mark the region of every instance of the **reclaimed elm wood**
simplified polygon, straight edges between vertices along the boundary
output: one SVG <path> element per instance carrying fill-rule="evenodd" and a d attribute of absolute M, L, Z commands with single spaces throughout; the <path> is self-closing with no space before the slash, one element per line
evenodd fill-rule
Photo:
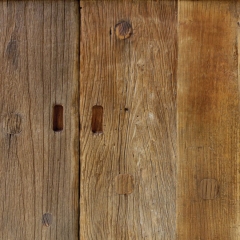
<path fill-rule="evenodd" d="M 239 131 L 239 93 L 238 70 L 238 55 L 237 14 L 236 1 L 179 1 L 178 10 L 178 72 L 177 76 L 178 84 L 178 98 L 177 116 L 178 136 L 177 193 L 177 239 L 182 240 L 192 239 L 215 240 L 235 240 L 240 239 L 239 222 Z M 202 179 L 208 179 L 208 185 L 216 180 L 219 188 L 218 194 L 205 194 L 199 196 L 199 191 L 203 184 Z"/>
<path fill-rule="evenodd" d="M 80 108 L 81 130 L 81 159 L 80 224 L 80 239 L 84 240 L 93 239 L 111 240 L 116 239 L 175 239 L 175 199 L 176 189 L 175 185 L 176 149 L 176 77 L 177 33 L 177 1 L 81 1 L 80 66 Z M 92 109 L 94 105 L 103 106 L 103 134 L 94 134 L 91 129 L 92 115 Z M 126 180 L 116 180 L 119 174 L 129 174 L 133 179 L 133 185 L 129 182 L 131 191 L 125 186 L 119 187 L 121 181 L 125 185 Z M 115 33 L 115 25 L 124 20 L 132 24 L 132 34 L 128 34 L 131 29 L 117 29 L 117 37 Z M 121 195 L 126 191 L 130 193 Z"/>
<path fill-rule="evenodd" d="M 78 239 L 79 199 L 79 163 L 79 120 L 79 89 L 78 85 L 79 67 L 79 4 L 75 1 L 0 1 L 0 92 L 0 153 L 0 240 L 36 240 L 43 239 L 68 240 Z M 62 104 L 64 113 L 63 132 L 53 132 L 53 108 L 55 104 Z"/>
<path fill-rule="evenodd" d="M 2 0 L 0 4 L 0 102 L 0 215 L 0 240 L 70 239 L 93 240 L 144 239 L 175 240 L 240 240 L 239 147 L 240 138 L 239 113 L 239 71 L 240 1 L 215 0 L 190 1 L 186 0 L 129 0 L 36 0 Z M 79 173 L 79 159 L 81 166 Z"/>

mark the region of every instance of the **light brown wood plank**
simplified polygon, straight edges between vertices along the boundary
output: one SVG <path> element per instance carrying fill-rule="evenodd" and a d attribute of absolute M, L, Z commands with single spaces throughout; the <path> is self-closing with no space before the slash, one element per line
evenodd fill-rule
<path fill-rule="evenodd" d="M 236 2 L 232 1 L 179 1 L 178 58 L 178 145 L 179 153 L 178 157 L 177 198 L 177 231 L 179 240 L 194 239 L 211 240 L 215 239 L 224 240 L 228 239 L 235 240 L 239 239 L 239 178 L 239 92 L 238 77 L 237 26 Z"/>
<path fill-rule="evenodd" d="M 79 89 L 78 85 L 79 67 L 79 2 L 71 0 L 66 1 L 0 1 L 0 60 L 1 64 L 0 79 L 0 87 L 1 91 L 0 98 L 0 153 L 0 212 L 1 216 L 0 227 L 0 239 L 9 240 L 24 239 L 28 240 L 49 239 L 78 239 L 78 228 L 79 208 L 78 204 L 79 186 L 78 174 L 79 164 L 79 120 Z M 53 108 L 55 104 L 63 105 L 63 130 L 59 132 L 53 132 Z"/>
<path fill-rule="evenodd" d="M 175 189 L 176 141 L 176 85 L 177 23 L 177 2 L 171 1 L 81 1 L 81 12 L 80 107 L 81 131 L 81 192 L 80 239 L 175 239 Z M 92 109 L 94 105 L 103 106 L 103 134 L 92 134 Z M 132 25 L 132 35 L 127 23 L 117 30 L 117 37 L 115 33 L 115 25 L 124 20 Z"/>

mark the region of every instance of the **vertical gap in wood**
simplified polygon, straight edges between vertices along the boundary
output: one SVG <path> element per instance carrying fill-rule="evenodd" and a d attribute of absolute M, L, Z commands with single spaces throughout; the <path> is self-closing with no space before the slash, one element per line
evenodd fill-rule
<path fill-rule="evenodd" d="M 238 85 L 238 92 L 240 92 L 239 86 L 240 86 L 239 68 L 240 66 L 239 61 L 240 51 L 239 53 L 239 48 L 240 40 L 239 42 L 240 32 L 240 2 L 239 0 L 234 4 L 236 4 L 235 9 L 235 13 L 237 17 L 237 26 L 238 24 L 237 32 L 236 47 L 237 63 L 237 67 Z M 240 213 L 239 215 L 240 209 L 239 204 L 236 206 L 238 206 L 237 213 L 238 213 L 237 218 L 237 226 L 240 226 Z M 237 176 L 237 183 L 239 187 L 240 181 L 240 176 L 238 173 Z M 240 199 L 240 195 L 238 191 L 237 203 Z M 239 168 L 239 163 L 237 167 Z M 239 95 L 238 96 L 239 98 Z"/>
<path fill-rule="evenodd" d="M 78 188 L 78 239 L 80 240 L 81 238 L 80 233 L 81 229 L 80 228 L 81 224 L 80 218 L 81 210 L 80 206 L 81 188 L 81 160 L 80 162 L 81 156 L 81 144 L 80 133 L 81 129 L 80 112 L 80 54 L 81 54 L 80 50 L 81 32 L 81 0 L 76 0 L 79 2 L 78 19 L 79 26 L 78 43 L 78 59 L 77 66 L 79 67 L 78 76 L 78 87 L 79 91 L 78 100 L 78 115 L 79 133 L 79 142 L 78 140 L 79 148 L 79 155 L 78 160 L 79 158 L 78 175 L 79 173 L 78 180 L 79 183 Z"/>

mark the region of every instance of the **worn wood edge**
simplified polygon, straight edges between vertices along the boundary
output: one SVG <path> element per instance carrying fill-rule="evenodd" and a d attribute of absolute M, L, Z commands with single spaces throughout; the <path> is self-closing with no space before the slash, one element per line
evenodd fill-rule
<path fill-rule="evenodd" d="M 80 0 L 80 4 L 82 2 L 104 2 L 102 1 L 106 2 L 110 1 L 115 2 L 113 1 L 122 2 L 129 2 L 131 1 L 135 3 L 140 2 L 153 2 L 151 1 L 158 2 L 176 2 L 176 0 Z M 233 2 L 233 0 L 201 0 L 202 2 L 206 1 L 207 2 L 219 1 L 224 2 Z M 178 0 L 178 2 L 194 2 L 199 0 Z M 13 1 L 15 0 L 11 0 L 9 1 Z M 58 0 L 54 0 L 52 1 L 56 1 Z"/>
<path fill-rule="evenodd" d="M 80 4 L 82 2 L 112 2 L 110 1 L 115 2 L 129 2 L 127 3 L 131 2 L 135 3 L 140 2 L 176 2 L 176 0 L 80 0 Z M 187 1 L 195 1 L 193 0 L 185 0 Z M 227 1 L 231 1 L 229 0 L 224 0 Z M 204 1 L 208 1 L 210 0 L 206 0 Z M 183 1 L 184 1 L 184 0 L 180 0 Z M 213 0 L 216 1 L 218 0 Z"/>

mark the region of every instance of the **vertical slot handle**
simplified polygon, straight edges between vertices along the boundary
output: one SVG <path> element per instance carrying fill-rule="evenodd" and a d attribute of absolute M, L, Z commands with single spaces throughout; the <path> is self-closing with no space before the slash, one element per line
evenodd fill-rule
<path fill-rule="evenodd" d="M 53 129 L 55 132 L 62 131 L 63 129 L 63 106 L 61 105 L 55 105 L 53 111 Z"/>
<path fill-rule="evenodd" d="M 92 125 L 91 123 L 92 128 L 92 132 L 95 134 L 99 134 L 103 133 L 103 107 L 101 106 L 96 105 L 92 107 Z"/>

